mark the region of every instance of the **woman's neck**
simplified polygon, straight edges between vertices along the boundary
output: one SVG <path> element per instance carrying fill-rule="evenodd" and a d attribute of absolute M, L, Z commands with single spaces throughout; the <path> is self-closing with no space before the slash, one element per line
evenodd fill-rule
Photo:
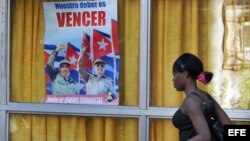
<path fill-rule="evenodd" d="M 186 95 L 188 95 L 190 93 L 194 92 L 198 90 L 198 88 L 196 84 L 194 84 L 189 86 L 184 90 Z"/>

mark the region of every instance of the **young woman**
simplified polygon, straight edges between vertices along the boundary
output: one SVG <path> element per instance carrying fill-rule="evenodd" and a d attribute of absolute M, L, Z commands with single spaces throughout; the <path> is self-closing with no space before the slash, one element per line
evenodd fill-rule
<path fill-rule="evenodd" d="M 180 141 L 215 141 L 214 137 L 210 131 L 207 121 L 211 115 L 220 122 L 221 125 L 232 124 L 228 116 L 225 112 L 215 100 L 215 99 L 206 92 L 197 87 L 197 79 L 204 84 L 209 83 L 213 76 L 213 73 L 204 71 L 202 61 L 196 56 L 192 54 L 188 53 L 184 53 L 174 62 L 173 67 L 173 84 L 177 91 L 184 91 L 186 96 L 181 105 L 174 115 L 172 121 L 174 126 L 179 129 L 179 137 Z"/>

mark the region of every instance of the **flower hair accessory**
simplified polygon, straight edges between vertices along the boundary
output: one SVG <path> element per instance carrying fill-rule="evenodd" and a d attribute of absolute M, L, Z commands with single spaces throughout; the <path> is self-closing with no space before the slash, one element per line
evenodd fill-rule
<path fill-rule="evenodd" d="M 202 72 L 198 75 L 197 80 L 204 84 L 207 84 L 206 77 L 205 78 L 205 74 L 206 73 Z"/>

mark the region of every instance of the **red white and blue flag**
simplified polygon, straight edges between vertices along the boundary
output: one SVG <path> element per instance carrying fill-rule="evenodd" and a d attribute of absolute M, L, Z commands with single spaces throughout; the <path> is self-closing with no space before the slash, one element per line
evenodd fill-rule
<path fill-rule="evenodd" d="M 77 69 L 78 65 L 78 62 L 80 54 L 80 49 L 76 47 L 70 43 L 68 41 L 67 47 L 66 58 L 70 63 L 70 69 L 72 70 Z"/>
<path fill-rule="evenodd" d="M 120 53 L 119 52 L 119 47 L 118 32 L 118 26 L 117 21 L 116 21 L 113 19 L 111 19 L 111 31 L 113 46 L 114 54 Z"/>
<path fill-rule="evenodd" d="M 82 47 L 85 47 L 85 52 L 83 54 L 83 67 L 86 69 L 88 69 L 92 67 L 93 58 L 92 55 L 90 47 L 90 36 L 86 33 L 83 34 L 82 43 Z"/>
<path fill-rule="evenodd" d="M 111 42 L 110 35 L 107 34 L 103 32 L 99 31 L 95 29 L 93 29 L 93 56 L 94 60 L 102 57 L 110 53 L 112 53 L 112 46 Z"/>

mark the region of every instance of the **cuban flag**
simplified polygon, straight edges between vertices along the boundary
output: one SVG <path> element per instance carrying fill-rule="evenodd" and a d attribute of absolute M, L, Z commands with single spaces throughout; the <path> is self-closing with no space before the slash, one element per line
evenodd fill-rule
<path fill-rule="evenodd" d="M 88 69 L 92 67 L 92 63 L 94 61 L 92 61 L 93 59 L 90 47 L 90 36 L 88 34 L 84 33 L 83 35 L 82 42 L 82 47 L 85 47 L 85 52 L 82 54 L 83 58 L 83 67 L 86 69 Z"/>
<path fill-rule="evenodd" d="M 50 55 L 48 52 L 44 51 L 44 54 L 45 64 L 47 64 L 49 59 Z"/>
<path fill-rule="evenodd" d="M 112 46 L 110 38 L 110 35 L 107 34 L 102 32 L 95 29 L 93 31 L 93 58 L 94 60 L 98 58 L 100 58 L 110 53 L 112 53 Z"/>
<path fill-rule="evenodd" d="M 78 65 L 79 55 L 80 57 L 79 53 L 80 55 L 80 49 L 76 47 L 70 43 L 68 41 L 67 47 L 66 58 L 70 63 L 70 69 L 73 70 L 77 69 Z"/>
<path fill-rule="evenodd" d="M 111 19 L 111 31 L 113 46 L 114 54 L 117 54 L 119 51 L 119 47 L 118 32 L 118 25 L 117 21 L 116 21 L 113 19 Z"/>

